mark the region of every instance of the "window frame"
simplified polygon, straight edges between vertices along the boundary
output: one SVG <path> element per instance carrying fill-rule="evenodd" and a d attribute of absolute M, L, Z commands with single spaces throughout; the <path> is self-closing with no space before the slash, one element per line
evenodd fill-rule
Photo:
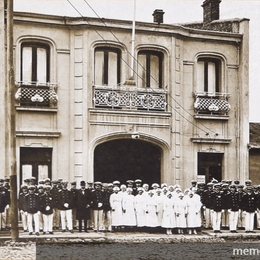
<path fill-rule="evenodd" d="M 223 86 L 222 77 L 222 60 L 218 57 L 200 56 L 197 60 L 197 65 L 200 61 L 201 62 L 205 63 L 203 65 L 204 74 L 203 83 L 204 83 L 203 90 L 204 92 L 209 93 L 209 75 L 208 66 L 209 62 L 213 63 L 215 66 L 215 86 L 214 93 L 221 93 L 222 91 L 222 84 Z"/>
<path fill-rule="evenodd" d="M 21 59 L 20 68 L 20 78 L 22 82 L 23 80 L 23 48 L 26 47 L 31 47 L 32 49 L 32 59 L 31 63 L 32 65 L 32 69 L 31 82 L 37 82 L 37 48 L 44 48 L 46 51 L 46 82 L 44 83 L 50 82 L 50 45 L 45 43 L 39 42 L 28 42 L 26 41 L 21 44 Z"/>
<path fill-rule="evenodd" d="M 151 70 L 150 72 L 151 64 L 151 56 L 157 56 L 159 61 L 159 65 L 158 72 L 159 82 L 158 87 L 159 89 L 163 88 L 163 68 L 164 54 L 160 51 L 154 50 L 144 49 L 139 51 L 138 50 L 137 58 L 138 66 L 139 64 L 139 58 L 138 60 L 139 55 L 145 55 L 146 57 L 146 65 L 145 80 L 145 84 L 144 88 L 151 88 Z M 139 75 L 139 73 L 137 70 L 137 74 Z M 144 69 L 143 67 L 142 69 Z M 142 80 L 141 78 L 140 80 Z"/>
<path fill-rule="evenodd" d="M 121 59 L 122 53 L 121 49 L 116 47 L 102 46 L 97 46 L 94 51 L 94 67 L 95 69 L 96 59 L 96 52 L 103 52 L 104 56 L 104 66 L 103 71 L 104 75 L 104 82 L 102 82 L 102 85 L 108 85 L 109 79 L 109 70 L 108 66 L 109 62 L 109 52 L 111 52 L 117 54 L 117 75 L 116 79 L 117 85 L 119 85 L 121 81 Z M 96 81 L 96 70 L 94 70 L 95 75 L 94 78 L 95 80 Z M 95 84 L 97 83 L 95 82 Z"/>

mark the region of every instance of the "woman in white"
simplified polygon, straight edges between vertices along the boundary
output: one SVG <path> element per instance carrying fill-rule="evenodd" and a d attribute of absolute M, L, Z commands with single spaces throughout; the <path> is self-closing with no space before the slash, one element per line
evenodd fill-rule
<path fill-rule="evenodd" d="M 109 202 L 110 200 L 110 204 L 112 211 L 111 218 L 112 223 L 112 227 L 116 230 L 120 229 L 120 227 L 123 223 L 122 222 L 122 213 L 123 215 L 122 206 L 122 197 L 119 193 L 120 190 L 119 187 L 115 187 L 113 188 L 114 194 L 113 192 L 110 196 Z"/>
<path fill-rule="evenodd" d="M 155 197 L 154 196 L 154 192 L 155 191 L 151 190 L 148 192 L 148 196 L 146 202 L 146 226 L 149 227 L 158 227 L 159 223 L 158 225 L 157 210 L 157 202 Z"/>
<path fill-rule="evenodd" d="M 123 218 L 123 225 L 127 228 L 125 229 L 129 229 L 129 227 L 133 227 L 136 226 L 136 219 L 134 207 L 134 195 L 132 195 L 132 188 L 128 188 L 126 189 L 127 195 L 125 196 L 123 196 L 122 200 Z"/>
<path fill-rule="evenodd" d="M 176 221 L 174 211 L 174 199 L 173 201 L 171 192 L 168 192 L 166 196 L 165 198 L 164 196 L 163 211 L 162 222 L 161 226 L 164 228 L 166 228 L 166 234 L 168 235 L 172 234 L 172 228 L 175 228 L 176 226 Z"/>
<path fill-rule="evenodd" d="M 194 196 L 194 192 L 190 190 L 189 194 L 186 199 L 187 207 L 187 226 L 189 234 L 192 234 L 192 230 L 194 234 L 197 234 L 196 229 L 196 228 L 200 227 L 201 223 L 201 219 L 200 210 L 202 205 L 200 201 Z"/>
<path fill-rule="evenodd" d="M 146 224 L 146 196 L 143 195 L 144 189 L 141 187 L 140 187 L 137 189 L 138 193 L 134 198 L 134 205 L 136 217 L 137 227 L 141 228 L 145 226 Z"/>
<path fill-rule="evenodd" d="M 174 209 L 175 207 L 176 223 L 176 227 L 178 228 L 178 232 L 179 234 L 183 234 L 183 229 L 187 227 L 186 221 L 187 213 L 187 205 L 186 200 L 182 199 L 184 198 L 184 194 L 182 192 L 178 194 L 178 197 L 175 202 Z"/>
<path fill-rule="evenodd" d="M 161 196 L 162 191 L 161 189 L 157 189 L 156 192 L 155 196 L 157 204 L 157 212 L 158 226 L 160 226 L 161 228 L 163 213 L 163 202 L 165 198 L 162 194 Z"/>

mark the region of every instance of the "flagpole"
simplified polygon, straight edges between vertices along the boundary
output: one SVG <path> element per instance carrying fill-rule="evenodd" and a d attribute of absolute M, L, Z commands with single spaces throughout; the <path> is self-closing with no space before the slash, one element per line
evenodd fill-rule
<path fill-rule="evenodd" d="M 17 242 L 19 238 L 18 221 L 18 215 L 17 192 L 17 181 L 16 150 L 16 122 L 15 118 L 16 114 L 15 103 L 15 88 L 14 77 L 13 54 L 13 0 L 8 0 L 7 3 L 7 68 L 8 72 L 7 87 L 7 98 L 6 102 L 9 103 L 7 112 L 10 116 L 10 119 L 8 121 L 8 127 L 10 131 L 9 138 L 8 146 L 10 157 L 5 159 L 9 160 L 8 167 L 10 178 L 10 212 L 9 212 L 11 228 L 11 238 L 13 242 Z"/>
<path fill-rule="evenodd" d="M 133 0 L 134 2 L 133 18 L 132 27 L 132 32 L 131 49 L 131 75 L 130 73 L 131 77 L 130 78 L 134 79 L 134 63 L 135 57 L 134 59 L 135 55 L 135 28 L 136 12 L 136 0 Z"/>

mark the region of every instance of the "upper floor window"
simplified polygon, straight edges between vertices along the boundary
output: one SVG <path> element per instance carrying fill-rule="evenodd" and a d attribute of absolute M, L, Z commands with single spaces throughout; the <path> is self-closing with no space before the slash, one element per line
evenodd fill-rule
<path fill-rule="evenodd" d="M 47 44 L 31 43 L 24 43 L 22 44 L 21 53 L 21 81 L 26 82 L 40 82 L 45 83 L 50 81 L 50 75 L 49 71 L 50 65 L 50 48 Z"/>
<path fill-rule="evenodd" d="M 221 91 L 221 61 L 218 59 L 211 58 L 207 58 L 203 57 L 198 59 L 197 68 L 197 80 L 198 78 L 197 85 L 197 91 L 201 92 L 199 91 L 210 93 L 216 93 Z"/>
<path fill-rule="evenodd" d="M 95 50 L 95 84 L 98 85 L 111 85 L 109 86 L 118 85 L 120 82 L 120 66 L 121 52 L 119 49 L 110 47 L 97 47 Z"/>
<path fill-rule="evenodd" d="M 138 87 L 155 88 L 162 88 L 163 74 L 163 54 L 160 52 L 147 50 L 143 50 L 138 53 L 138 78 L 137 76 Z"/>

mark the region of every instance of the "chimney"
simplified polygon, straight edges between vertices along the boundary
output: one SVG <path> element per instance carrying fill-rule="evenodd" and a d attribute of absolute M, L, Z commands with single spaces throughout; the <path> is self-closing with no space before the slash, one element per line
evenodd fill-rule
<path fill-rule="evenodd" d="M 163 16 L 165 12 L 164 13 L 162 9 L 156 9 L 153 14 L 154 18 L 154 22 L 159 23 L 157 24 L 163 23 Z"/>
<path fill-rule="evenodd" d="M 202 5 L 203 9 L 204 9 L 203 14 L 203 23 L 204 25 L 209 23 L 213 21 L 214 20 L 219 20 L 219 7 L 221 0 L 205 0 Z"/>

